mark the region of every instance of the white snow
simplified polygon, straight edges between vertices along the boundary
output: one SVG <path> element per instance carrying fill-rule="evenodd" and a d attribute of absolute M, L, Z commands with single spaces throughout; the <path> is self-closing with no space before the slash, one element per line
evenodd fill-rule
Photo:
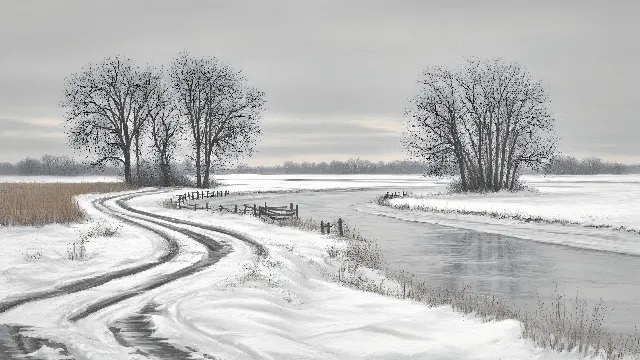
<path fill-rule="evenodd" d="M 367 204 L 358 210 L 410 221 L 425 222 L 513 236 L 531 240 L 583 248 L 633 254 L 640 254 L 640 235 L 624 229 L 640 230 L 640 175 L 610 176 L 527 176 L 523 178 L 532 191 L 514 193 L 506 192 L 483 194 L 446 194 L 442 188 L 431 191 L 417 191 L 408 197 L 389 200 L 392 206 L 408 205 L 411 210 L 402 210 Z M 541 222 L 530 222 L 522 220 L 528 218 L 541 219 Z M 464 215 L 458 211 L 474 213 Z"/>
<path fill-rule="evenodd" d="M 38 227 L 0 227 L 0 300 L 18 294 L 46 289 L 74 280 L 151 261 L 158 257 L 163 250 L 162 240 L 155 235 L 140 231 L 138 228 L 112 220 L 89 205 L 92 200 L 103 195 L 94 195 L 78 196 L 80 205 L 92 217 L 89 222 L 66 225 L 54 224 Z M 74 261 L 68 259 L 67 250 L 71 248 L 73 242 L 97 226 L 107 226 L 113 229 L 120 228 L 116 235 L 108 237 L 103 236 L 89 237 L 86 246 L 86 260 Z"/>
<path fill-rule="evenodd" d="M 531 192 L 513 193 L 507 192 L 471 195 L 467 194 L 448 195 L 444 194 L 423 194 L 418 198 L 391 199 L 393 205 L 425 206 L 443 210 L 455 210 L 479 212 L 493 212 L 510 216 L 517 215 L 523 217 L 539 217 L 550 221 L 565 220 L 582 224 L 596 226 L 608 225 L 614 227 L 623 226 L 640 230 L 640 176 L 619 176 L 615 177 L 588 179 L 577 177 L 569 178 L 529 178 L 528 184 L 538 191 Z"/>
<path fill-rule="evenodd" d="M 269 256 L 260 260 L 247 251 L 247 245 L 230 240 L 237 250 L 203 273 L 168 285 L 164 289 L 144 294 L 128 304 L 120 304 L 102 319 L 108 323 L 127 315 L 126 309 L 138 309 L 148 302 L 160 304 L 160 314 L 152 316 L 157 336 L 168 339 L 173 345 L 198 349 L 199 353 L 234 359 L 495 359 L 578 359 L 578 354 L 560 353 L 535 347 L 519 335 L 520 327 L 516 321 L 483 323 L 472 317 L 456 313 L 447 307 L 431 308 L 411 301 L 359 291 L 336 284 L 337 264 L 327 258 L 326 248 L 336 242 L 334 238 L 287 228 L 267 225 L 255 218 L 198 211 L 178 211 L 161 208 L 157 205 L 167 195 L 155 195 L 134 199 L 132 205 L 157 213 L 204 223 L 212 223 L 249 234 L 267 247 Z"/>
<path fill-rule="evenodd" d="M 223 185 L 215 190 L 228 190 L 234 192 L 257 191 L 281 191 L 304 190 L 339 189 L 378 188 L 410 188 L 444 186 L 449 180 L 430 177 L 426 178 L 421 175 L 293 175 L 267 175 L 245 174 L 228 174 L 214 177 Z"/>
<path fill-rule="evenodd" d="M 197 349 L 194 358 L 204 358 L 205 354 L 227 359 L 581 359 L 577 353 L 560 353 L 535 347 L 532 343 L 521 338 L 519 323 L 513 320 L 483 323 L 472 316 L 463 316 L 447 307 L 431 308 L 414 302 L 348 288 L 336 283 L 338 264 L 327 256 L 326 248 L 338 242 L 332 237 L 269 225 L 249 216 L 227 215 L 203 211 L 178 211 L 161 207 L 161 201 L 182 190 L 174 189 L 167 193 L 140 197 L 131 201 L 132 206 L 158 214 L 226 227 L 248 234 L 267 247 L 270 255 L 260 260 L 249 246 L 232 238 L 202 230 L 197 231 L 230 243 L 235 250 L 213 266 L 203 271 L 118 303 L 75 323 L 70 323 L 66 317 L 92 302 L 126 290 L 198 260 L 203 254 L 202 248 L 191 240 L 178 235 L 184 251 L 175 261 L 146 272 L 75 294 L 26 304 L 0 315 L 0 322 L 36 326 L 35 334 L 69 345 L 70 351 L 92 359 L 140 359 L 133 349 L 118 345 L 107 327 L 116 321 L 132 315 L 151 301 L 159 305 L 160 313 L 152 316 L 156 336 L 166 338 L 174 347 Z M 119 236 L 95 240 L 89 261 L 74 263 L 59 258 L 67 242 L 82 225 L 62 226 L 53 225 L 40 228 L 0 228 L 0 298 L 137 262 L 148 261 L 159 253 L 158 238 L 146 231 L 124 225 Z M 287 181 L 288 176 L 237 175 L 217 178 L 226 182 L 224 189 L 235 191 L 384 187 L 393 188 L 430 187 L 443 190 L 447 180 L 423 178 L 419 176 L 396 177 L 364 176 L 359 177 L 301 176 L 302 181 Z M 451 196 L 447 200 L 471 203 L 510 204 L 515 208 L 530 199 L 542 205 L 551 203 L 566 207 L 558 215 L 580 208 L 575 202 L 589 203 L 589 196 L 618 185 L 622 189 L 608 200 L 610 208 L 628 198 L 621 194 L 633 192 L 634 182 L 606 179 L 599 183 L 537 177 L 540 192 L 524 195 L 500 194 L 488 202 Z M 523 224 L 513 220 L 401 211 L 369 204 L 364 209 L 384 215 L 506 232 L 539 234 L 542 226 L 550 232 L 563 225 Z M 625 248 L 633 248 L 631 234 L 602 229 L 575 227 L 580 239 L 590 236 L 601 241 L 603 234 L 617 233 L 611 242 Z M 22 250 L 43 247 L 44 262 L 24 260 Z M 105 216 L 87 207 L 90 197 L 84 197 L 81 203 L 95 221 L 105 221 Z M 382 275 L 366 268 L 355 275 L 371 277 L 376 283 Z M 58 350 L 43 348 L 39 350 L 48 356 Z M 631 217 L 620 220 L 626 224 Z"/>

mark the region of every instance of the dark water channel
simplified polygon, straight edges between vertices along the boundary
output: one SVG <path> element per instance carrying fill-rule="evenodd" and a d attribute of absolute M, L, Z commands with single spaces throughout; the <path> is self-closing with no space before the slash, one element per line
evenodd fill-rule
<path fill-rule="evenodd" d="M 278 206 L 294 202 L 300 206 L 300 216 L 324 219 L 346 218 L 350 224 L 355 225 L 365 237 L 376 239 L 390 268 L 407 270 L 435 285 L 469 285 L 474 292 L 495 295 L 514 302 L 523 307 L 535 307 L 539 296 L 548 300 L 556 288 L 560 294 L 575 298 L 576 295 L 594 305 L 601 297 L 609 310 L 604 324 L 613 331 L 633 332 L 640 321 L 640 257 L 593 251 L 541 243 L 500 235 L 401 220 L 369 214 L 355 210 L 359 205 L 369 202 L 384 192 L 398 190 L 381 188 L 376 190 L 328 192 L 309 192 L 289 194 L 250 196 L 246 198 L 246 202 Z M 228 199 L 229 205 L 235 201 Z"/>

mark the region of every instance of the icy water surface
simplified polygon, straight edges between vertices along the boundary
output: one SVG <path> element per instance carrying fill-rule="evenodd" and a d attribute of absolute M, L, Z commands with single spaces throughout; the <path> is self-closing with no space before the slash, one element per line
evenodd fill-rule
<path fill-rule="evenodd" d="M 474 292 L 491 294 L 512 300 L 523 306 L 536 307 L 538 295 L 549 298 L 557 287 L 559 293 L 575 298 L 577 292 L 580 297 L 594 303 L 601 298 L 611 310 L 605 320 L 605 325 L 615 331 L 633 332 L 640 321 L 640 257 L 593 251 L 541 243 L 505 236 L 422 223 L 418 223 L 363 213 L 354 209 L 372 200 L 384 192 L 399 190 L 381 188 L 376 190 L 311 192 L 275 195 L 261 195 L 232 200 L 224 198 L 223 203 L 248 202 L 278 206 L 293 202 L 299 205 L 300 216 L 327 220 L 343 217 L 358 228 L 365 237 L 377 239 L 390 268 L 407 270 L 435 285 L 469 285 Z"/>

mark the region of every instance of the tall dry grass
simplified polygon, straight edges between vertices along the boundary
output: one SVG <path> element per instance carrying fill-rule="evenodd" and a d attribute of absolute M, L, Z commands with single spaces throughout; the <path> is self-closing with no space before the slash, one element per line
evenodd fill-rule
<path fill-rule="evenodd" d="M 79 221 L 84 218 L 84 214 L 74 198 L 76 195 L 92 193 L 104 193 L 122 191 L 130 189 L 129 185 L 122 183 L 97 183 L 0 183 L 0 226 L 40 226 L 53 223 L 69 223 Z"/>

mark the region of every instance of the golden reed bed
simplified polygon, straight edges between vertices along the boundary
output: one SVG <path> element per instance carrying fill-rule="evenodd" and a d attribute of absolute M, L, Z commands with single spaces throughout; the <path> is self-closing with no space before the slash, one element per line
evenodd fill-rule
<path fill-rule="evenodd" d="M 97 182 L 93 183 L 0 183 L 0 226 L 39 226 L 52 223 L 69 223 L 84 219 L 84 214 L 74 198 L 75 195 L 93 193 L 103 193 L 121 191 L 131 188 L 124 183 L 118 183 Z"/>

